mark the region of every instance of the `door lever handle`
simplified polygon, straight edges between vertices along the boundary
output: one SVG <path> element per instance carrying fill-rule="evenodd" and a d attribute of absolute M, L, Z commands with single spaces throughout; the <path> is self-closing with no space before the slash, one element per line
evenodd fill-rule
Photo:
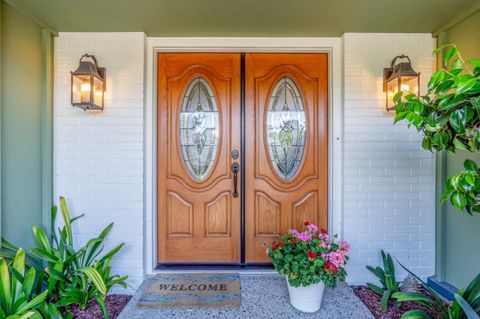
<path fill-rule="evenodd" d="M 232 195 L 235 199 L 239 195 L 237 187 L 238 181 L 238 173 L 240 169 L 239 163 L 235 162 L 231 165 L 231 169 L 233 173 L 233 177 L 234 189 Z"/>

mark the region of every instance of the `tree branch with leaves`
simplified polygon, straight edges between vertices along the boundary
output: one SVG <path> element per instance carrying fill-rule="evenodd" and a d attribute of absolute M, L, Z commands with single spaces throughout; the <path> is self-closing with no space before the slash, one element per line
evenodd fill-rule
<path fill-rule="evenodd" d="M 446 50 L 443 59 L 444 67 L 433 74 L 428 84 L 427 93 L 419 97 L 412 93 L 401 91 L 394 96 L 394 102 L 397 103 L 396 110 L 395 123 L 406 120 L 408 127 L 413 126 L 424 135 L 422 143 L 423 148 L 430 151 L 446 151 L 454 153 L 458 150 L 473 152 L 480 152 L 480 59 L 473 59 L 464 61 L 455 45 L 449 44 L 435 50 L 434 55 Z M 453 206 L 460 210 L 473 214 L 473 212 L 480 213 L 480 176 L 478 166 L 474 161 L 467 159 L 464 163 L 465 170 L 459 172 L 450 177 L 445 184 L 445 191 L 441 197 L 442 203 L 449 199 Z"/>

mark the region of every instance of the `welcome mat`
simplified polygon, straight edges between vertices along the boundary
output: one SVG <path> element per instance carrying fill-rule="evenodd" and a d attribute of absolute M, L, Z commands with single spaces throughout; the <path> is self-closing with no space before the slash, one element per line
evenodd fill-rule
<path fill-rule="evenodd" d="M 241 300 L 240 277 L 238 274 L 163 274 L 148 279 L 140 289 L 137 304 L 143 307 L 151 307 L 155 308 L 168 307 L 240 307 Z"/>

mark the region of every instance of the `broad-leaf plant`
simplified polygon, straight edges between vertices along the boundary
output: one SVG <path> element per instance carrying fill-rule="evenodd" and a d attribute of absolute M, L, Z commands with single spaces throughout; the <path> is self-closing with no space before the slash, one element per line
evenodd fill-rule
<path fill-rule="evenodd" d="M 463 60 L 456 46 L 450 44 L 439 48 L 434 52 L 437 53 L 445 50 L 443 61 L 445 66 L 433 74 L 428 84 L 428 90 L 425 95 L 418 97 L 414 94 L 401 91 L 395 95 L 394 100 L 397 104 L 396 110 L 395 123 L 403 120 L 424 134 L 422 145 L 424 149 L 431 151 L 444 151 L 455 152 L 459 150 L 474 152 L 480 152 L 480 59 Z M 449 199 L 453 206 L 470 214 L 480 213 L 480 178 L 478 166 L 471 160 L 466 160 L 464 164 L 465 170 L 457 173 L 449 178 L 446 182 L 442 202 Z"/>
<path fill-rule="evenodd" d="M 380 307 L 383 312 L 387 311 L 388 307 L 388 302 L 391 298 L 392 294 L 398 292 L 400 287 L 400 283 L 396 279 L 396 273 L 394 264 L 391 255 L 381 250 L 381 255 L 383 263 L 383 268 L 376 266 L 378 267 L 367 266 L 366 268 L 376 276 L 380 282 L 381 286 L 375 285 L 377 284 L 367 283 L 367 286 L 381 297 Z"/>
<path fill-rule="evenodd" d="M 467 288 L 458 290 L 455 294 L 455 299 L 452 303 L 446 304 L 430 286 L 406 267 L 400 263 L 403 268 L 420 282 L 426 291 L 405 292 L 400 290 L 391 296 L 399 302 L 414 302 L 424 308 L 410 310 L 402 314 L 401 319 L 416 319 L 420 318 L 431 319 L 480 319 L 480 273 L 468 284 Z M 436 316 L 431 316 L 432 312 Z"/>
<path fill-rule="evenodd" d="M 33 226 L 33 233 L 37 246 L 31 249 L 26 259 L 31 270 L 36 270 L 39 275 L 39 291 L 43 286 L 47 289 L 41 295 L 50 303 L 39 308 L 39 311 L 58 306 L 68 316 L 68 307 L 75 304 L 81 309 L 85 309 L 91 299 L 96 299 L 102 311 L 103 317 L 109 319 L 104 300 L 112 286 L 119 285 L 125 288 L 127 276 L 112 275 L 110 265 L 113 258 L 125 244 L 123 242 L 111 250 L 103 254 L 105 239 L 113 227 L 113 223 L 109 225 L 96 237 L 89 240 L 85 245 L 78 248 L 74 245 L 73 238 L 72 223 L 84 215 L 71 218 L 65 198 L 60 197 L 60 210 L 63 221 L 63 227 L 56 229 L 56 223 L 58 210 L 56 206 L 52 208 L 49 234 L 39 226 Z M 0 256 L 13 262 L 16 254 L 19 249 L 2 237 L 2 248 L 0 252 Z"/>

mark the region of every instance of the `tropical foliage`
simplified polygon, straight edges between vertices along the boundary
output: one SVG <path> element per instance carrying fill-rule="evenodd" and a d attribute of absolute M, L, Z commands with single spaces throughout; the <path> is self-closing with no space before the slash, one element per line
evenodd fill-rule
<path fill-rule="evenodd" d="M 58 212 L 57 206 L 52 207 L 49 235 L 39 226 L 33 226 L 33 233 L 37 246 L 31 249 L 28 257 L 30 269 L 36 270 L 41 274 L 42 282 L 46 287 L 46 300 L 65 311 L 69 305 L 77 305 L 80 309 L 84 309 L 92 298 L 96 299 L 100 306 L 104 317 L 108 318 L 104 300 L 110 289 L 117 284 L 126 287 L 127 276 L 111 275 L 111 261 L 118 251 L 123 247 L 124 243 L 117 246 L 103 255 L 105 239 L 113 227 L 113 223 L 109 225 L 96 237 L 90 240 L 83 246 L 77 249 L 73 240 L 72 224 L 83 215 L 72 219 L 65 199 L 60 197 L 60 210 L 63 221 L 63 227 L 55 229 Z M 3 245 L 1 255 L 8 259 L 12 257 L 17 248 L 2 238 Z"/>
<path fill-rule="evenodd" d="M 388 302 L 391 298 L 392 294 L 399 291 L 400 283 L 396 281 L 395 271 L 395 267 L 392 258 L 390 254 L 386 254 L 382 249 L 381 254 L 383 265 L 383 269 L 379 267 L 374 268 L 370 266 L 367 266 L 367 269 L 375 275 L 378 279 L 382 287 L 371 283 L 367 283 L 367 286 L 373 291 L 382 297 L 380 303 L 382 311 L 386 311 L 388 307 Z"/>
<path fill-rule="evenodd" d="M 402 90 L 395 95 L 394 100 L 397 104 L 395 122 L 403 120 L 424 134 L 422 148 L 429 150 L 454 152 L 460 150 L 475 152 L 480 151 L 480 59 L 475 59 L 464 61 L 455 45 L 448 45 L 437 48 L 436 53 L 445 50 L 444 63 L 445 67 L 433 74 L 428 84 L 428 90 L 425 96 L 418 97 L 412 93 L 405 94 Z M 446 190 L 443 197 L 444 200 L 450 198 L 452 205 L 461 210 L 465 210 L 469 213 L 480 212 L 480 199 L 478 195 L 480 191 L 480 180 L 477 167 L 472 161 L 465 161 L 466 171 L 460 172 L 449 179 L 446 184 Z"/>
<path fill-rule="evenodd" d="M 62 315 L 53 304 L 48 305 L 44 303 L 50 293 L 46 290 L 37 295 L 34 293 L 35 287 L 39 278 L 34 268 L 29 268 L 25 266 L 25 253 L 23 249 L 19 249 L 9 264 L 4 258 L 0 258 L 0 319 L 25 319 L 29 318 L 36 319 L 62 319 Z"/>
<path fill-rule="evenodd" d="M 396 292 L 391 296 L 399 302 L 404 302 L 409 301 L 417 303 L 436 315 L 435 318 L 448 319 L 461 319 L 465 318 L 472 319 L 480 319 L 480 274 L 471 282 L 465 290 L 458 291 L 455 295 L 455 300 L 449 305 L 443 302 L 436 292 L 417 276 L 407 268 L 400 264 L 403 268 L 423 284 L 427 292 Z M 404 313 L 400 319 L 432 318 L 427 311 L 416 309 Z"/>
<path fill-rule="evenodd" d="M 345 266 L 348 260 L 347 254 L 350 248 L 347 242 L 335 243 L 335 238 L 331 239 L 327 233 L 326 229 L 319 229 L 317 226 L 306 221 L 305 224 L 305 230 L 301 232 L 297 230 L 293 229 L 279 239 L 269 245 L 267 252 L 276 270 L 287 277 L 289 282 L 293 287 L 306 286 L 319 283 L 323 281 L 327 287 L 335 287 L 337 280 L 345 280 L 346 275 Z"/>

